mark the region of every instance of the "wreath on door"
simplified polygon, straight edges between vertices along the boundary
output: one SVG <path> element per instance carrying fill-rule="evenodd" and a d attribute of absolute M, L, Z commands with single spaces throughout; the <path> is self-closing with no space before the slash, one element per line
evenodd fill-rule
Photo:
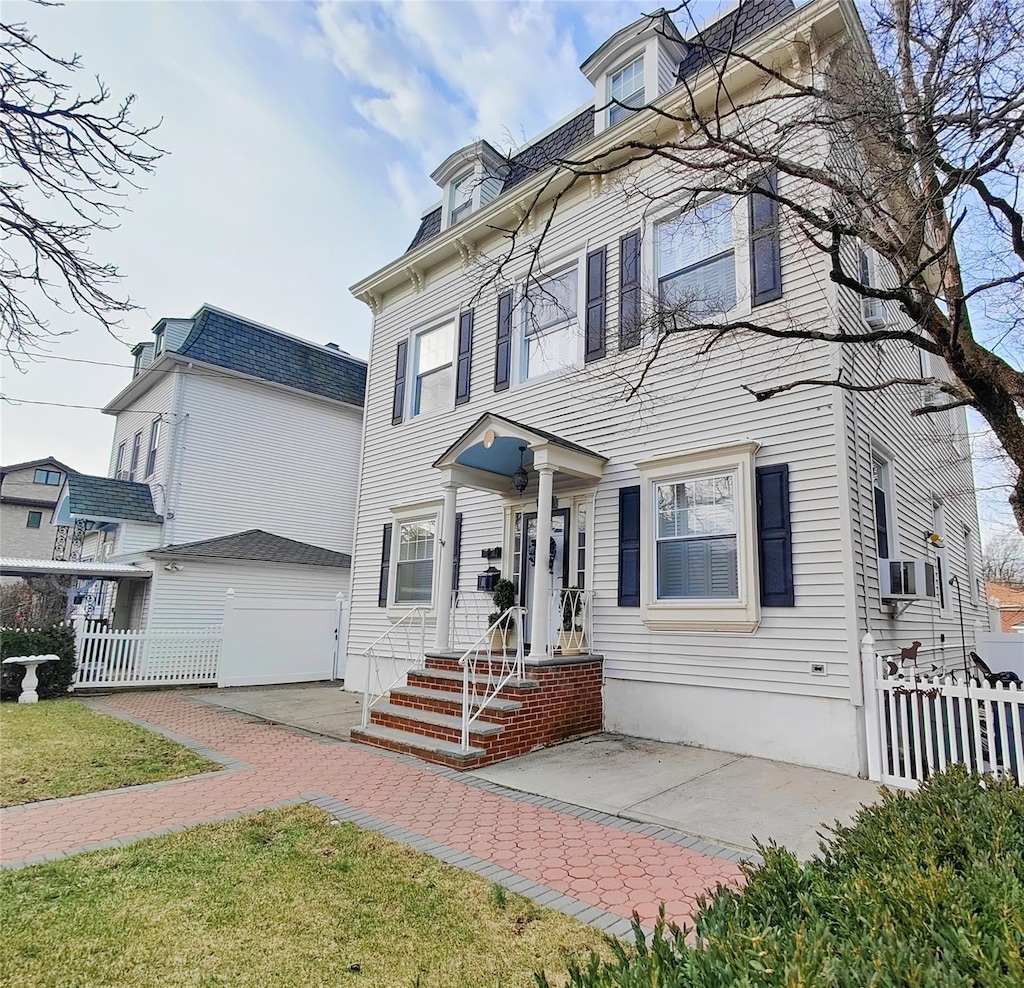
<path fill-rule="evenodd" d="M 553 569 L 557 553 L 557 543 L 554 537 L 550 537 L 548 568 L 549 573 L 553 573 Z M 530 564 L 536 567 L 536 539 L 531 539 L 528 546 L 527 556 Z"/>

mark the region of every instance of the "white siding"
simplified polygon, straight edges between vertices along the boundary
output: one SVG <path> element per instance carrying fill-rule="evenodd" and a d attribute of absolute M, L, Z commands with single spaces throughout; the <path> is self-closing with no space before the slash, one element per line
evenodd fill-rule
<path fill-rule="evenodd" d="M 177 449 L 165 542 L 180 544 L 258 528 L 281 536 L 340 551 L 351 550 L 358 470 L 361 414 L 340 405 L 225 376 L 187 374 L 182 377 L 183 422 L 175 434 Z"/>
<path fill-rule="evenodd" d="M 679 56 L 675 50 L 670 51 L 667 46 L 659 42 L 657 46 L 658 95 L 665 93 L 677 86 L 677 76 L 679 64 Z M 652 96 L 648 96 L 649 103 Z"/>
<path fill-rule="evenodd" d="M 194 560 L 181 560 L 181 570 L 174 572 L 164 570 L 164 560 L 156 560 L 150 597 L 149 628 L 185 630 L 219 626 L 223 620 L 225 595 L 228 589 L 234 589 L 237 594 L 270 596 L 285 598 L 333 600 L 339 592 L 347 593 L 349 573 L 346 569 L 309 566 L 279 566 L 255 563 L 223 563 Z"/>
<path fill-rule="evenodd" d="M 127 521 L 118 525 L 112 554 L 116 556 L 123 556 L 137 553 L 158 547 L 162 544 L 162 526 L 143 522 Z"/>

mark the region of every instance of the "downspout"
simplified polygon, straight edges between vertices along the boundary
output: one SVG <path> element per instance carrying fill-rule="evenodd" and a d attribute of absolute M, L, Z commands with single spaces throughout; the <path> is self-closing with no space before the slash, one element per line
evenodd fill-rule
<path fill-rule="evenodd" d="M 187 417 L 182 415 L 186 375 L 180 368 L 176 372 L 175 393 L 168 449 L 168 465 L 164 512 L 164 545 L 174 544 L 175 521 L 176 511 L 180 497 L 180 474 L 183 461 L 183 450 Z"/>

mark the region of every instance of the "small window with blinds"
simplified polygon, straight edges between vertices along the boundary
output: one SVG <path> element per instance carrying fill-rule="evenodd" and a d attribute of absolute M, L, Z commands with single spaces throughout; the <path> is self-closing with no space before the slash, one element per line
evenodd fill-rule
<path fill-rule="evenodd" d="M 394 603 L 398 604 L 421 605 L 431 603 L 436 524 L 436 520 L 432 518 L 400 522 L 399 531 Z"/>
<path fill-rule="evenodd" d="M 454 366 L 455 322 L 448 322 L 443 325 L 419 334 L 414 338 L 413 357 L 414 364 L 412 406 L 412 417 L 448 410 L 453 406 L 454 392 Z"/>
<path fill-rule="evenodd" d="M 737 527 L 734 473 L 724 473 L 656 484 L 656 596 L 659 601 L 698 599 L 738 599 Z"/>
<path fill-rule="evenodd" d="M 659 299 L 666 308 L 678 311 L 681 316 L 701 319 L 731 310 L 737 303 L 737 288 L 733 199 L 724 196 L 713 199 L 675 217 L 657 224 L 655 249 L 657 258 Z"/>

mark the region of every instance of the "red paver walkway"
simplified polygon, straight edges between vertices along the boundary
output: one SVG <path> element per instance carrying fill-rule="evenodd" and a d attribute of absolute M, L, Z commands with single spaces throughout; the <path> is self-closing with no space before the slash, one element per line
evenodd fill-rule
<path fill-rule="evenodd" d="M 112 839 L 132 837 L 162 828 L 188 825 L 235 811 L 253 809 L 315 791 L 323 792 L 390 823 L 495 864 L 627 919 L 635 909 L 643 921 L 651 922 L 663 900 L 669 918 L 681 924 L 690 920 L 696 897 L 722 883 L 737 883 L 741 872 L 734 862 L 696 853 L 670 843 L 517 800 L 352 744 L 331 744 L 235 716 L 175 694 L 147 693 L 104 698 L 104 704 L 163 728 L 183 734 L 252 767 L 133 791 L 129 789 L 56 805 L 39 804 L 3 810 L 0 861 L 11 863 L 36 855 L 74 849 Z"/>

